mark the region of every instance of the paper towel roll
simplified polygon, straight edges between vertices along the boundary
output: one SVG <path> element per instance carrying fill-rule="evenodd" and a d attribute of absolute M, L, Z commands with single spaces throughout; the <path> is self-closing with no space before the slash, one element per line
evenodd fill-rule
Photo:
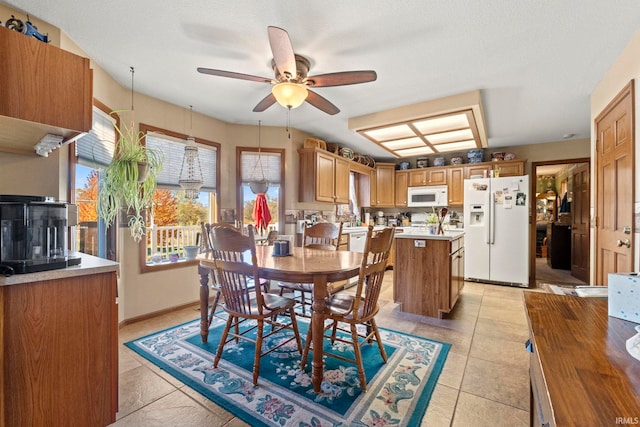
<path fill-rule="evenodd" d="M 364 224 L 367 226 L 369 225 L 370 221 L 370 214 L 369 212 L 365 212 L 364 220 Z"/>

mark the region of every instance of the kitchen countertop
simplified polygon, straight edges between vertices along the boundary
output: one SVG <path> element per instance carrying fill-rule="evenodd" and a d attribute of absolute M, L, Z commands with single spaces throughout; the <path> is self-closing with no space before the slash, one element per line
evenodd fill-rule
<path fill-rule="evenodd" d="M 446 230 L 444 235 L 436 235 L 428 234 L 425 227 L 396 227 L 396 231 L 395 238 L 416 238 L 423 239 L 446 240 L 454 240 L 465 235 L 463 229 L 458 229 Z M 347 234 L 358 232 L 366 232 L 368 228 L 365 226 L 357 226 L 353 227 L 347 226 L 343 226 L 342 233 Z M 374 226 L 374 231 L 380 230 L 386 227 L 383 226 Z"/>
<path fill-rule="evenodd" d="M 0 286 L 7 286 L 11 285 L 44 281 L 72 277 L 109 272 L 118 271 L 119 263 L 82 253 L 75 253 L 73 255 L 81 255 L 81 262 L 79 265 L 67 267 L 68 268 L 47 271 L 23 274 L 16 274 L 8 277 L 0 276 Z"/>

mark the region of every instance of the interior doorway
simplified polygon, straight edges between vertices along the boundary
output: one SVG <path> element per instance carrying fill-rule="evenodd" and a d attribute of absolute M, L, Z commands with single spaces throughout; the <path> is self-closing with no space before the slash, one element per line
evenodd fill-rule
<path fill-rule="evenodd" d="M 588 252 L 589 230 L 588 224 L 589 212 L 589 191 L 582 191 L 586 181 L 587 189 L 590 166 L 590 158 L 576 158 L 532 163 L 532 211 L 530 263 L 531 283 L 532 287 L 539 287 L 541 283 L 550 283 L 580 285 L 586 285 L 589 277 L 589 255 L 584 253 L 585 247 Z M 587 221 L 586 226 L 573 226 Z M 585 228 L 587 245 L 583 245 L 585 238 Z M 575 246 L 581 250 L 576 251 L 571 248 Z M 579 234 L 573 233 L 574 227 Z"/>

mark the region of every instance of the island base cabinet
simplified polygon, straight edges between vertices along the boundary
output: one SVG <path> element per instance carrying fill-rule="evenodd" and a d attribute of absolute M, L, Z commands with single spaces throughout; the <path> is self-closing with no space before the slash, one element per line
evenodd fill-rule
<path fill-rule="evenodd" d="M 441 318 L 446 313 L 451 311 L 458 299 L 458 293 L 461 287 L 459 270 L 455 268 L 456 278 L 452 277 L 452 244 L 457 246 L 462 239 L 450 240 L 442 240 L 423 238 L 395 238 L 394 272 L 394 301 L 398 303 L 401 311 L 427 316 Z"/>
<path fill-rule="evenodd" d="M 104 426 L 114 422 L 117 409 L 118 375 L 118 345 L 116 291 L 116 272 L 110 272 L 5 286 L 0 286 L 0 325 L 1 409 L 0 427 L 41 426 Z"/>

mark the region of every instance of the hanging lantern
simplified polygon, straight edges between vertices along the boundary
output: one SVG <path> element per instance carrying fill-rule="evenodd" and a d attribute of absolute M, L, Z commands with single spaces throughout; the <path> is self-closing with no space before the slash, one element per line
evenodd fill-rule
<path fill-rule="evenodd" d="M 191 136 L 192 130 L 187 139 L 179 178 L 179 185 L 184 190 L 186 198 L 192 200 L 198 198 L 200 189 L 204 183 L 197 146 L 196 146 L 194 137 Z M 192 116 L 192 108 L 190 105 L 190 107 Z"/>

